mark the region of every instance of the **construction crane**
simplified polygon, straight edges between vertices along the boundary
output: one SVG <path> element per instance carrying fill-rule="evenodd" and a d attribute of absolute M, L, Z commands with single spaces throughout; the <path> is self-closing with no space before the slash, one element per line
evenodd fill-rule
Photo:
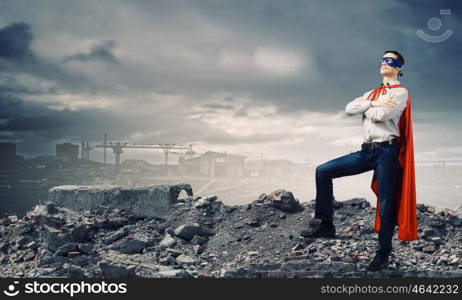
<path fill-rule="evenodd" d="M 194 157 L 194 155 L 198 154 L 198 153 L 194 151 L 190 148 L 185 152 L 181 152 L 171 151 L 170 154 L 179 155 L 179 156 L 184 158 L 185 159 L 190 159 Z"/>
<path fill-rule="evenodd" d="M 188 150 L 187 153 L 195 153 L 192 149 L 192 143 L 187 146 L 180 144 L 179 145 L 175 144 L 132 144 L 125 142 L 106 142 L 104 143 L 95 145 L 94 148 L 112 148 L 113 152 L 115 155 L 115 171 L 118 173 L 120 170 L 120 156 L 124 148 L 149 149 L 161 149 L 164 151 L 165 159 L 165 174 L 168 174 L 168 160 L 169 154 L 173 152 L 172 150 Z"/>

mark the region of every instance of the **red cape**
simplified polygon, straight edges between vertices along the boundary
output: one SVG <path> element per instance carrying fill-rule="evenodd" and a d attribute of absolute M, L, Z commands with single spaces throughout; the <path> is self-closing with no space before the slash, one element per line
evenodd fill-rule
<path fill-rule="evenodd" d="M 417 225 L 416 200 L 415 173 L 413 137 L 411 106 L 411 98 L 408 96 L 406 107 L 401 116 L 399 126 L 400 135 L 398 138 L 399 151 L 398 158 L 403 171 L 401 179 L 399 181 L 397 192 L 397 213 L 398 239 L 407 241 L 418 240 Z M 374 172 L 371 187 L 377 197 L 377 201 L 375 221 L 375 232 L 379 232 L 380 228 L 380 203 L 378 191 L 378 182 L 375 171 Z M 385 92 L 385 87 L 379 87 L 371 93 L 373 101 L 377 99 L 380 92 Z M 394 88 L 402 87 L 401 85 L 393 85 L 389 87 Z"/>

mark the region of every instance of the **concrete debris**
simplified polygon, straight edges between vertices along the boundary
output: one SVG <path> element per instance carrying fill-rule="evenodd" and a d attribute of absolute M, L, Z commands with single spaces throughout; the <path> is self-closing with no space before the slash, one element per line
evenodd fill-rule
<path fill-rule="evenodd" d="M 196 198 L 194 204 L 195 207 L 197 208 L 201 208 L 209 206 L 212 203 L 218 199 L 216 195 L 215 197 L 214 195 L 212 196 L 207 196 L 203 198 L 201 197 Z"/>
<path fill-rule="evenodd" d="M 54 187 L 49 190 L 49 201 L 57 205 L 75 210 L 84 209 L 91 209 L 101 205 L 113 208 L 125 209 L 133 213 L 133 215 L 142 217 L 155 216 L 161 216 L 167 213 L 172 204 L 176 203 L 180 193 L 183 189 L 189 196 L 193 195 L 192 189 L 189 184 L 181 183 L 183 184 L 171 185 L 135 186 L 127 188 L 111 185 L 79 186 L 69 185 Z"/>
<path fill-rule="evenodd" d="M 271 206 L 286 212 L 297 212 L 303 210 L 303 208 L 300 204 L 298 200 L 294 198 L 293 194 L 289 191 L 284 190 L 280 189 L 268 194 L 264 193 L 260 195 L 259 199 L 254 202 L 261 203 L 265 205 Z"/>
<path fill-rule="evenodd" d="M 177 201 L 161 214 L 141 214 L 133 206 L 140 201 L 141 197 L 116 206 L 106 200 L 117 188 L 107 189 L 108 195 L 100 189 L 86 189 L 82 192 L 77 189 L 69 189 L 54 200 L 37 206 L 23 217 L 12 216 L 0 218 L 0 277 L 40 277 L 117 278 L 130 277 L 159 278 L 164 277 L 183 278 L 238 277 L 251 278 L 346 277 L 462 277 L 462 221 L 459 215 L 453 211 L 438 212 L 422 204 L 418 204 L 419 241 L 403 242 L 394 237 L 393 244 L 394 249 L 388 269 L 378 272 L 369 272 L 365 269 L 374 256 L 377 245 L 377 234 L 373 230 L 375 210 L 366 199 L 358 198 L 345 201 L 336 201 L 334 222 L 338 233 L 336 239 L 305 239 L 299 235 L 302 230 L 315 226 L 320 222 L 313 219 L 314 201 L 300 204 L 289 191 L 279 190 L 260 196 L 258 200 L 246 205 L 226 206 L 215 196 L 199 197 L 189 197 Z M 125 195 L 142 194 L 138 188 L 132 192 L 120 192 Z M 90 199 L 100 199 L 93 204 L 80 205 Z M 81 202 L 70 210 L 72 201 Z M 88 195 L 81 198 L 72 193 Z M 169 193 L 167 188 L 164 195 Z"/>
<path fill-rule="evenodd" d="M 135 277 L 135 269 L 133 268 L 128 269 L 127 267 L 119 266 L 114 264 L 102 262 L 99 265 L 103 277 L 108 278 L 124 278 Z"/>
<path fill-rule="evenodd" d="M 176 260 L 179 264 L 192 265 L 195 263 L 195 259 L 190 256 L 182 254 L 176 258 Z"/>
<path fill-rule="evenodd" d="M 175 232 L 175 235 L 184 239 L 189 240 L 193 239 L 194 236 L 199 236 L 206 237 L 214 235 L 215 234 L 205 229 L 201 228 L 199 224 L 184 224 L 175 229 L 174 234 Z"/>
<path fill-rule="evenodd" d="M 175 245 L 176 241 L 175 240 L 171 235 L 167 233 L 158 245 L 162 248 L 169 248 Z"/>

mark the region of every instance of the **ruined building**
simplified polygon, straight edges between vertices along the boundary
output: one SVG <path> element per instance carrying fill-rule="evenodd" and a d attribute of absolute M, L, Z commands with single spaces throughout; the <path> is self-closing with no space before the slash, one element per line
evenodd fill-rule
<path fill-rule="evenodd" d="M 188 159 L 180 158 L 179 165 L 179 173 L 181 174 L 200 175 L 214 177 L 240 177 L 244 175 L 244 164 L 245 156 L 216 152 L 208 151 L 197 157 Z"/>

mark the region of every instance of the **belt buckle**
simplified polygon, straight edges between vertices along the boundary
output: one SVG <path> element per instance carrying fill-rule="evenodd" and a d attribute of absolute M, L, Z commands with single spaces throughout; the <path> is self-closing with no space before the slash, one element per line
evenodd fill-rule
<path fill-rule="evenodd" d="M 385 145 L 390 145 L 394 144 L 394 139 L 382 142 L 369 142 L 363 143 L 363 149 L 367 150 L 371 150 L 378 149 L 382 146 Z"/>
<path fill-rule="evenodd" d="M 367 149 L 372 151 L 376 149 L 379 149 L 381 145 L 379 142 L 371 142 L 366 144 L 367 148 Z"/>
<path fill-rule="evenodd" d="M 373 150 L 373 143 L 363 143 L 363 149 L 367 151 L 372 150 Z"/>

